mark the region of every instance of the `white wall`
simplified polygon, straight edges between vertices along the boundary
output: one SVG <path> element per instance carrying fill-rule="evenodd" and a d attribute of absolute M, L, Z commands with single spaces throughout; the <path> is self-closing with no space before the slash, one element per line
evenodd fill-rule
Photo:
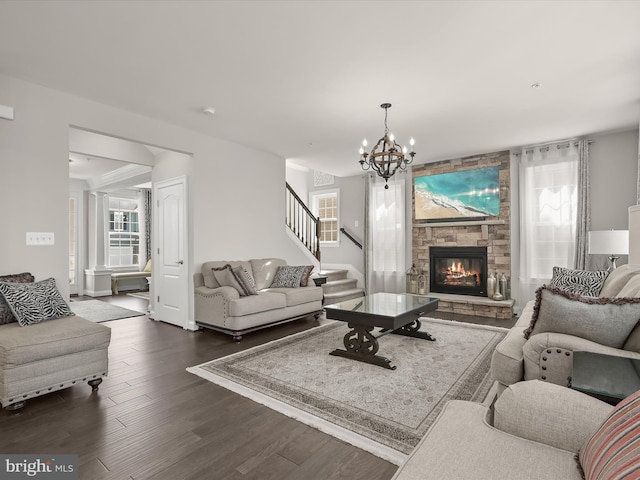
<path fill-rule="evenodd" d="M 634 129 L 624 132 L 594 135 L 587 137 L 594 141 L 590 146 L 591 201 L 591 226 L 593 230 L 626 230 L 628 226 L 628 207 L 637 203 L 636 181 L 638 173 L 638 130 Z"/>
<path fill-rule="evenodd" d="M 15 121 L 0 120 L 0 202 L 5 208 L 5 220 L 0 238 L 0 274 L 30 271 L 39 279 L 54 276 L 63 295 L 68 297 L 68 206 L 69 184 L 68 171 L 69 127 L 74 126 L 122 138 L 192 154 L 191 160 L 181 165 L 158 164 L 159 172 L 172 170 L 168 174 L 182 174 L 189 177 L 191 224 L 189 279 L 202 262 L 213 259 L 252 258 L 263 256 L 279 256 L 292 263 L 302 263 L 305 259 L 285 233 L 284 214 L 285 163 L 284 159 L 180 128 L 152 119 L 9 77 L 0 75 L 0 104 L 15 107 Z M 52 247 L 26 247 L 24 238 L 27 231 L 54 232 L 56 241 Z"/>

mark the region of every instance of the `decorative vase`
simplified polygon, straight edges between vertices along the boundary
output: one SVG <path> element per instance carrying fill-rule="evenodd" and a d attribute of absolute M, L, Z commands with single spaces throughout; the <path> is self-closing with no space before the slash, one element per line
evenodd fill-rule
<path fill-rule="evenodd" d="M 488 278 L 487 281 L 487 297 L 493 299 L 494 296 L 496 292 L 496 279 L 493 273 L 490 273 Z"/>
<path fill-rule="evenodd" d="M 500 278 L 500 289 L 499 289 L 503 299 L 506 300 L 510 299 L 509 298 L 508 289 L 508 280 L 504 272 Z"/>

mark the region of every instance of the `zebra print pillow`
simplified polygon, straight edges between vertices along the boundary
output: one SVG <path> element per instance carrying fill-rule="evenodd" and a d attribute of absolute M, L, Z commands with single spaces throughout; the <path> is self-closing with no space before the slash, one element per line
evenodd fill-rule
<path fill-rule="evenodd" d="M 601 291 L 609 272 L 605 271 L 574 270 L 555 266 L 553 269 L 553 275 L 551 281 L 550 286 L 558 288 L 579 295 L 597 297 Z"/>
<path fill-rule="evenodd" d="M 302 278 L 306 270 L 306 266 L 279 266 L 272 282 L 269 288 L 296 288 L 300 287 Z"/>
<path fill-rule="evenodd" d="M 56 286 L 55 279 L 49 278 L 39 282 L 31 283 L 22 283 L 0 282 L 0 292 L 4 297 L 11 310 L 21 326 L 26 326 L 48 320 L 74 315 L 67 303 L 63 299 Z"/>
<path fill-rule="evenodd" d="M 2 294 L 0 294 L 0 325 L 10 323 L 17 322 L 9 306 L 6 302 Z M 28 271 L 23 273 L 0 276 L 0 282 L 32 283 L 35 279 Z"/>

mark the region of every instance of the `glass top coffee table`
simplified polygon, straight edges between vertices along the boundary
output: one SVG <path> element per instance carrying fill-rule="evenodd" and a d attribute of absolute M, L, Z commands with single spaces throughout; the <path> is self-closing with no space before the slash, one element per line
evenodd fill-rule
<path fill-rule="evenodd" d="M 419 317 L 436 310 L 438 306 L 438 298 L 408 294 L 377 293 L 359 298 L 331 305 L 325 306 L 326 318 L 347 322 L 351 331 L 345 335 L 343 341 L 346 350 L 339 349 L 333 350 L 330 354 L 368 363 L 395 370 L 397 366 L 393 366 L 388 358 L 377 355 L 379 348 L 378 338 L 391 333 L 433 341 L 436 339 L 427 332 L 420 332 L 421 323 Z M 372 332 L 375 328 L 380 328 L 376 336 Z"/>
<path fill-rule="evenodd" d="M 595 397 L 613 405 L 640 389 L 640 360 L 616 356 L 576 350 L 573 354 L 573 371 L 569 387 Z"/>

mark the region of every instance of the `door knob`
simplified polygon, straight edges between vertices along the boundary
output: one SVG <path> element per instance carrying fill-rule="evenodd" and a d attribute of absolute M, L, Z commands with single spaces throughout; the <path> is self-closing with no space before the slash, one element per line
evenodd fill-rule
<path fill-rule="evenodd" d="M 177 260 L 177 264 L 182 265 L 184 263 L 183 260 L 179 260 L 178 262 Z"/>

